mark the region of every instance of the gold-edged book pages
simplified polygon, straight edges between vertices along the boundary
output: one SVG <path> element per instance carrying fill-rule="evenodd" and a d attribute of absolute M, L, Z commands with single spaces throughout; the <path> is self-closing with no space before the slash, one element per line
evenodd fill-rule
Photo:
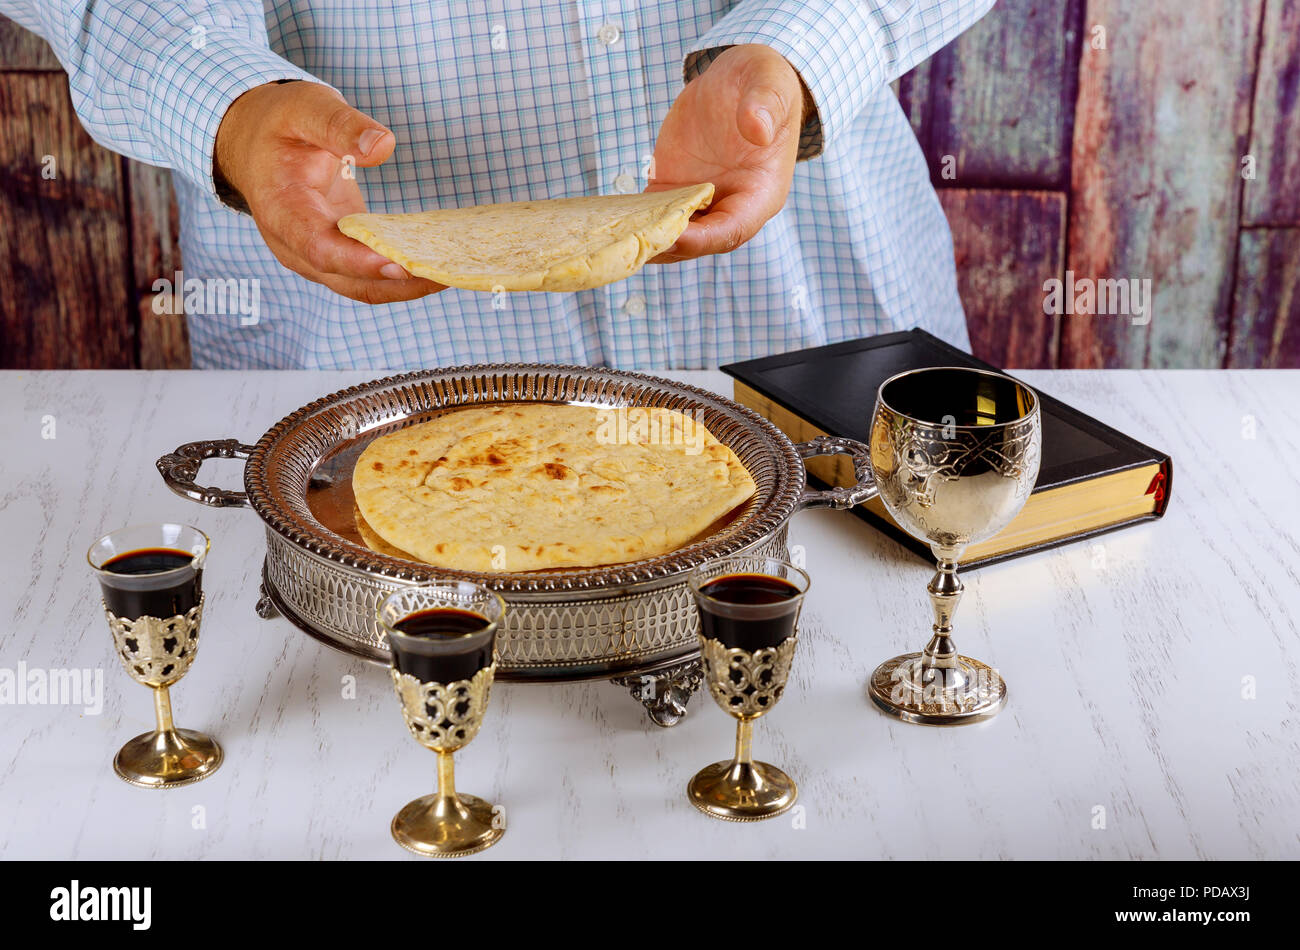
<path fill-rule="evenodd" d="M 1125 470 L 1031 494 L 1023 509 L 1009 525 L 992 538 L 967 548 L 962 559 L 968 563 L 1076 536 L 1094 530 L 1128 522 L 1155 510 L 1156 498 L 1145 491 L 1161 468 L 1157 462 L 1149 465 Z M 737 380 L 734 385 L 735 400 L 770 420 L 794 441 L 801 442 L 827 434 L 790 410 Z M 812 475 L 833 486 L 852 486 L 856 480 L 851 463 L 846 456 L 826 456 L 806 459 L 806 467 Z M 881 520 L 898 528 L 878 496 L 864 503 L 864 507 Z"/>

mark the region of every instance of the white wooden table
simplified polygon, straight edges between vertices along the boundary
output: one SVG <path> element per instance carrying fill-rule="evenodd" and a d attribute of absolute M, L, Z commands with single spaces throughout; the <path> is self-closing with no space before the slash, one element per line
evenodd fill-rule
<path fill-rule="evenodd" d="M 566 685 L 500 685 L 478 739 L 458 756 L 459 787 L 504 804 L 509 824 L 503 842 L 474 859 L 768 857 L 961 858 L 1300 858 L 1300 514 L 1300 373 L 1255 371 L 1021 372 L 1025 380 L 1174 455 L 1173 501 L 1164 520 L 969 574 L 956 626 L 960 649 L 999 668 L 1010 685 L 1009 706 L 990 723 L 947 730 L 902 724 L 877 713 L 865 694 L 867 675 L 881 659 L 923 646 L 931 623 L 924 588 L 932 568 L 848 513 L 816 510 L 795 516 L 789 541 L 804 546 L 813 581 L 790 686 L 778 708 L 755 726 L 755 754 L 784 767 L 799 782 L 802 809 L 766 823 L 735 825 L 709 820 L 688 805 L 683 787 L 696 768 L 730 755 L 734 723 L 700 693 L 678 727 L 656 728 L 625 690 L 604 681 Z M 202 508 L 168 492 L 153 461 L 182 442 L 229 436 L 253 442 L 284 413 L 377 372 L 0 372 L 0 670 L 102 670 L 102 711 L 65 705 L 0 704 L 0 858 L 415 858 L 390 841 L 387 824 L 398 807 L 434 786 L 434 756 L 409 739 L 385 671 L 323 647 L 283 620 L 263 621 L 253 613 L 264 542 L 261 522 L 251 511 Z M 128 679 L 116 660 L 84 555 L 93 538 L 120 525 L 162 519 L 189 521 L 213 537 L 201 649 L 195 668 L 173 691 L 178 724 L 212 732 L 227 750 L 221 771 L 197 785 L 161 792 L 127 787 L 110 769 L 118 745 L 153 725 L 149 692 Z M 241 462 L 209 462 L 202 481 L 236 487 Z M 667 374 L 729 394 L 730 381 L 717 372 Z"/>

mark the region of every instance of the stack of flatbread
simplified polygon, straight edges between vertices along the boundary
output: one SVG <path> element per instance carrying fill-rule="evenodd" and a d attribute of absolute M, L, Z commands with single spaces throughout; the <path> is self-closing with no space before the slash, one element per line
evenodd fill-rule
<path fill-rule="evenodd" d="M 575 291 L 596 287 L 629 277 L 676 241 L 696 210 L 706 208 L 713 198 L 713 184 L 707 183 L 664 191 L 626 195 L 611 195 L 505 203 L 403 214 L 350 214 L 338 221 L 339 230 L 406 268 L 409 273 L 451 287 L 482 291 Z"/>
<path fill-rule="evenodd" d="M 693 418 L 663 408 L 609 408 L 527 403 L 461 409 L 374 439 L 357 459 L 352 486 L 368 544 L 387 553 L 402 552 L 438 567 L 485 572 L 516 572 L 568 567 L 594 567 L 655 556 L 681 547 L 752 496 L 757 485 L 736 455 Z"/>

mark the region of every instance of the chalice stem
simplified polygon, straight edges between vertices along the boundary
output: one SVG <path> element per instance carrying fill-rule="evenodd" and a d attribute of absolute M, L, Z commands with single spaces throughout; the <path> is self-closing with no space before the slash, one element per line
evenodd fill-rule
<path fill-rule="evenodd" d="M 940 553 L 938 557 L 937 571 L 927 587 L 931 601 L 935 619 L 932 637 L 922 653 L 921 666 L 923 670 L 943 669 L 948 671 L 957 667 L 958 653 L 951 635 L 953 618 L 965 586 L 957 576 L 958 565 L 955 557 Z"/>
<path fill-rule="evenodd" d="M 444 751 L 438 751 L 438 787 L 437 800 L 434 806 L 434 813 L 442 818 L 454 815 L 467 819 L 469 814 L 457 794 L 455 786 L 453 753 Z"/>
<path fill-rule="evenodd" d="M 153 688 L 157 726 L 157 732 L 162 735 L 169 735 L 175 733 L 168 686 L 161 686 Z"/>
<path fill-rule="evenodd" d="M 752 765 L 752 754 L 751 750 L 752 736 L 752 720 L 744 719 L 737 722 L 736 747 L 734 765 L 747 766 Z"/>

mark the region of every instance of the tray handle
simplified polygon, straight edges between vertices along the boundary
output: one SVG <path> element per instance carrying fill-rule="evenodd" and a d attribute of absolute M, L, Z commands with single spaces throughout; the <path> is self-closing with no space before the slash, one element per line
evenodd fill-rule
<path fill-rule="evenodd" d="M 247 459 L 254 447 L 232 439 L 189 442 L 156 460 L 157 467 L 168 487 L 177 494 L 203 504 L 214 507 L 250 507 L 246 492 L 199 486 L 196 482 L 202 461 L 212 458 L 224 458 Z"/>
<path fill-rule="evenodd" d="M 867 444 L 848 438 L 825 435 L 794 445 L 801 458 L 805 460 L 812 457 L 843 454 L 848 455 L 853 459 L 856 482 L 852 487 L 834 487 L 824 490 L 805 488 L 799 502 L 799 509 L 820 508 L 849 509 L 877 495 L 878 491 L 870 463 L 870 450 Z"/>

